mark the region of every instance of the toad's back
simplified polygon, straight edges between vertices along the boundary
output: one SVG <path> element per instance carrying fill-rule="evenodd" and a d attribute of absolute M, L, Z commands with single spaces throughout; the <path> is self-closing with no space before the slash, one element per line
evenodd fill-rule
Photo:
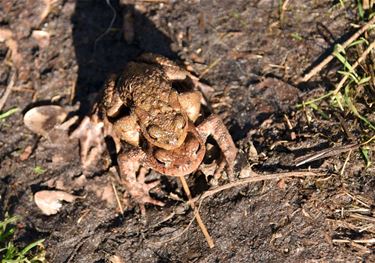
<path fill-rule="evenodd" d="M 144 63 L 138 63 L 130 62 L 121 75 L 117 85 L 118 92 L 122 101 L 124 102 L 128 102 L 135 107 L 140 108 L 148 112 L 159 106 L 157 105 L 168 103 L 171 87 L 169 81 L 164 76 L 164 72 L 157 66 Z"/>

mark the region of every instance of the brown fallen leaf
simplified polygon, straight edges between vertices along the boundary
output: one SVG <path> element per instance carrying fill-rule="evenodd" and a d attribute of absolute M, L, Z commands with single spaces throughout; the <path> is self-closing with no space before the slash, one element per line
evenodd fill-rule
<path fill-rule="evenodd" d="M 47 105 L 43 106 L 35 107 L 26 112 L 24 116 L 24 123 L 26 127 L 35 133 L 47 138 L 48 138 L 48 134 L 56 125 L 60 124 L 64 121 L 67 116 L 68 112 L 62 107 L 57 105 Z"/>
<path fill-rule="evenodd" d="M 0 42 L 5 42 L 6 46 L 7 45 L 11 52 L 11 57 L 13 62 L 17 67 L 22 61 L 22 57 L 18 52 L 18 46 L 17 42 L 13 39 L 13 33 L 8 29 L 4 29 L 0 28 Z"/>
<path fill-rule="evenodd" d="M 58 150 L 52 157 L 53 163 L 57 165 L 65 163 L 70 161 L 76 157 L 72 154 L 66 153 L 73 153 L 78 146 L 79 142 L 81 163 L 85 174 L 90 174 L 107 168 L 110 158 L 103 158 L 103 154 L 106 150 L 105 137 L 108 132 L 105 128 L 103 122 L 99 120 L 96 114 L 90 117 L 86 116 L 70 135 L 69 131 L 70 127 L 79 121 L 77 114 L 66 120 L 69 113 L 77 110 L 79 105 L 62 107 L 57 105 L 45 105 L 32 108 L 24 114 L 24 123 L 26 127 L 35 133 L 42 136 L 47 139 L 50 144 L 49 146 Z"/>
<path fill-rule="evenodd" d="M 106 159 L 102 157 L 106 150 L 105 137 L 106 133 L 104 123 L 93 116 L 92 118 L 86 116 L 82 121 L 78 127 L 73 131 L 70 138 L 74 139 L 78 139 L 80 143 L 80 154 L 82 166 L 85 173 L 90 173 L 99 169 L 101 169 L 100 161 Z"/>
<path fill-rule="evenodd" d="M 20 155 L 19 158 L 21 161 L 24 161 L 28 159 L 32 153 L 32 146 L 29 145 L 29 147 L 28 145 Z"/>
<path fill-rule="evenodd" d="M 51 215 L 55 214 L 61 209 L 62 205 L 62 201 L 71 202 L 72 202 L 78 197 L 62 191 L 50 190 L 43 190 L 43 191 L 36 192 L 34 196 L 34 200 L 39 209 L 41 210 L 43 214 L 47 215 Z"/>
<path fill-rule="evenodd" d="M 125 262 L 122 257 L 115 255 L 113 255 L 109 257 L 109 261 L 112 263 L 125 263 Z"/>
<path fill-rule="evenodd" d="M 286 184 L 285 179 L 282 179 L 278 181 L 277 185 L 279 189 L 284 190 L 286 189 Z"/>

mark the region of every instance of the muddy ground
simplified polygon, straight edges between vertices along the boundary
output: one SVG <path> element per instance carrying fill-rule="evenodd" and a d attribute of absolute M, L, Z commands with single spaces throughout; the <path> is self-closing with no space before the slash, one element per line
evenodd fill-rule
<path fill-rule="evenodd" d="M 373 242 L 356 243 L 351 240 L 373 240 L 375 234 L 374 215 L 374 166 L 367 167 L 359 151 L 352 151 L 344 172 L 339 175 L 348 153 L 343 153 L 296 168 L 294 159 L 307 154 L 350 142 L 341 126 L 339 117 L 332 112 L 332 119 L 324 119 L 314 111 L 308 111 L 314 121 L 307 122 L 306 112 L 295 108 L 296 103 L 321 94 L 337 83 L 339 64 L 333 61 L 310 81 L 303 83 L 298 79 L 329 53 L 334 43 L 343 41 L 355 31 L 350 23 L 358 23 L 357 10 L 349 0 L 344 8 L 335 1 L 290 1 L 281 17 L 277 0 L 245 1 L 141 1 L 134 5 L 102 0 L 11 1 L 2 0 L 0 11 L 0 28 L 12 32 L 8 42 L 0 42 L 0 94 L 4 93 L 13 73 L 17 72 L 14 86 L 2 112 L 18 106 L 19 111 L 0 123 L 0 219 L 6 212 L 21 216 L 16 242 L 20 246 L 44 237 L 48 262 L 108 262 L 115 254 L 127 262 L 375 262 Z M 138 208 L 128 208 L 121 216 L 116 205 L 107 203 L 100 195 L 100 188 L 111 186 L 113 175 L 110 171 L 86 177 L 83 185 L 75 182 L 82 179 L 78 151 L 64 153 L 73 157 L 70 162 L 56 166 L 51 157 L 58 149 L 24 127 L 22 118 L 25 110 L 37 104 L 54 103 L 65 106 L 80 103 L 79 115 L 83 116 L 88 113 L 91 104 L 109 74 L 117 71 L 143 51 L 156 52 L 178 61 L 216 90 L 209 99 L 214 112 L 223 118 L 239 149 L 236 168 L 237 175 L 252 166 L 253 171 L 262 174 L 281 172 L 305 171 L 310 167 L 323 176 L 271 180 L 234 187 L 205 199 L 199 211 L 215 243 L 215 248 L 209 249 L 203 236 L 195 223 L 183 233 L 193 216 L 192 211 L 184 208 L 184 202 L 165 198 L 166 207 L 147 206 L 147 222 L 142 219 Z M 65 203 L 58 215 L 44 216 L 33 201 L 33 194 L 42 189 L 55 189 L 58 180 L 65 190 L 81 197 L 72 203 Z M 203 194 L 204 177 L 198 174 L 188 178 L 194 195 Z M 162 178 L 162 189 L 178 187 L 173 178 Z M 9 57 L 9 40 L 17 44 L 18 57 Z M 347 122 L 354 135 L 358 135 L 358 122 L 348 117 Z M 49 41 L 43 41 L 33 34 L 36 29 L 49 33 Z M 127 43 L 124 39 L 124 14 L 127 15 L 125 37 L 133 41 Z M 32 150 L 30 157 L 22 153 L 30 146 Z"/>

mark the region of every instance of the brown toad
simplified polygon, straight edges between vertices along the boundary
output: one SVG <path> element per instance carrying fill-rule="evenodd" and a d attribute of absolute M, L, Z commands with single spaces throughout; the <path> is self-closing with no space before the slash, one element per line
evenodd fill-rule
<path fill-rule="evenodd" d="M 125 141 L 133 146 L 131 150 L 123 151 L 118 154 L 118 162 L 122 179 L 130 195 L 140 204 L 147 203 L 162 205 L 162 203 L 151 198 L 148 192 L 156 184 L 145 184 L 144 179 L 144 168 L 140 173 L 137 181 L 137 173 L 141 166 L 153 169 L 166 175 L 175 176 L 185 175 L 197 170 L 203 159 L 205 152 L 205 142 L 210 134 L 217 142 L 222 151 L 224 158 L 216 174 L 220 174 L 226 163 L 229 177 L 233 178 L 233 166 L 237 150 L 229 133 L 223 123 L 218 116 L 212 115 L 196 127 L 194 123 L 200 115 L 202 94 L 198 91 L 177 92 L 172 86 L 172 82 L 181 81 L 198 82 L 189 73 L 170 60 L 162 56 L 149 53 L 145 53 L 132 62 L 130 62 L 118 77 L 112 77 L 107 81 L 104 91 L 103 98 L 98 108 L 99 116 L 104 119 L 106 124 L 112 127 L 112 136 L 119 152 L 121 147 L 120 140 Z"/>

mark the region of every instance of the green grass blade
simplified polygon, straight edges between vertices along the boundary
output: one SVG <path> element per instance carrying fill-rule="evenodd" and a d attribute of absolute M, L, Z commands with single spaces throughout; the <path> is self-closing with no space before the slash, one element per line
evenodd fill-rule
<path fill-rule="evenodd" d="M 362 4 L 362 0 L 357 0 L 358 12 L 358 14 L 361 20 L 364 20 L 364 14 L 365 14 Z"/>
<path fill-rule="evenodd" d="M 350 110 L 354 115 L 360 119 L 365 123 L 373 130 L 375 131 L 375 127 L 368 119 L 364 117 L 360 114 L 355 106 L 349 96 L 349 88 L 350 87 L 346 86 L 345 91 L 345 96 L 344 96 L 346 104 L 347 104 Z"/>
<path fill-rule="evenodd" d="M 41 239 L 39 240 L 34 242 L 30 244 L 23 249 L 21 250 L 20 254 L 23 255 L 24 255 L 33 248 L 37 246 L 45 241 L 45 239 Z"/>
<path fill-rule="evenodd" d="M 369 43 L 365 38 L 361 37 L 361 38 L 353 42 L 346 47 L 348 48 L 361 44 L 366 43 L 368 45 Z"/>
<path fill-rule="evenodd" d="M 371 164 L 371 161 L 369 155 L 369 149 L 366 147 L 360 147 L 360 150 L 364 159 L 365 159 L 367 169 Z"/>
<path fill-rule="evenodd" d="M 0 115 L 0 121 L 1 121 L 7 118 L 20 110 L 20 108 L 16 107 L 14 108 L 13 108 L 1 114 Z"/>

